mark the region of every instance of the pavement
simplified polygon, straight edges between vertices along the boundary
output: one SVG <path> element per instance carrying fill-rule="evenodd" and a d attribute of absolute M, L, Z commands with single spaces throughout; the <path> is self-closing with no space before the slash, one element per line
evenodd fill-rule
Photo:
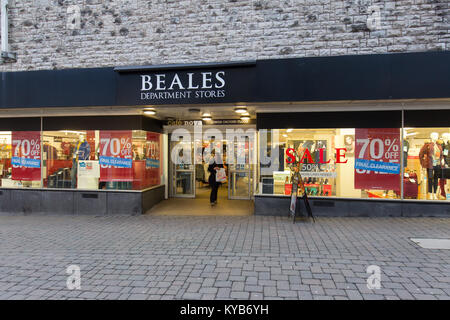
<path fill-rule="evenodd" d="M 435 299 L 450 300 L 450 250 L 423 249 L 408 239 L 425 237 L 450 238 L 450 218 L 317 218 L 316 223 L 300 222 L 295 224 L 283 217 L 243 216 L 239 217 L 213 216 L 187 217 L 145 215 L 141 216 L 0 216 L 0 299 L 297 299 Z M 366 271 L 371 264 L 380 267 L 380 288 L 368 289 L 367 282 L 371 274 Z M 65 273 L 71 264 L 80 268 L 80 289 L 69 290 L 67 286 L 68 277 L 73 280 L 76 273 Z"/>

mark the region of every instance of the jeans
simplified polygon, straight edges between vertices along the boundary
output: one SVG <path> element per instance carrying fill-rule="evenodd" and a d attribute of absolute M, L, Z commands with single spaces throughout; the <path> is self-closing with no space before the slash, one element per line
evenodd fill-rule
<path fill-rule="evenodd" d="M 210 203 L 216 202 L 217 201 L 217 197 L 218 189 L 220 185 L 221 184 L 214 181 L 215 182 L 211 183 L 211 190 L 210 199 Z"/>
<path fill-rule="evenodd" d="M 433 169 L 427 169 L 428 188 L 428 193 L 433 193 L 437 192 L 438 182 L 437 171 L 440 170 L 439 166 L 434 166 Z"/>

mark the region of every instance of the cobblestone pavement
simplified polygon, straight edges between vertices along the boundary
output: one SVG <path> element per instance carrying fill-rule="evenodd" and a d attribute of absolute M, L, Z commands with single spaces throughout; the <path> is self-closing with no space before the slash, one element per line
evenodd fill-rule
<path fill-rule="evenodd" d="M 438 250 L 422 249 L 410 241 L 408 237 L 450 237 L 450 219 L 422 218 L 319 218 L 315 224 L 304 222 L 293 224 L 286 218 L 274 217 L 176 217 L 148 216 L 119 217 L 7 216 L 0 217 L 0 299 L 231 299 L 450 299 L 450 250 Z M 66 268 L 70 265 L 79 265 L 81 269 L 81 290 L 68 290 Z M 381 266 L 381 289 L 368 290 L 366 268 L 370 265 Z"/>

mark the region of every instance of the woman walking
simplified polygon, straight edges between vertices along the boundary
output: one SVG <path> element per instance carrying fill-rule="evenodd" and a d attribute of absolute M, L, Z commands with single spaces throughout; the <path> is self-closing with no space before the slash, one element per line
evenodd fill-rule
<path fill-rule="evenodd" d="M 220 157 L 215 155 L 215 150 L 212 150 L 211 155 L 211 157 L 209 161 L 208 172 L 210 172 L 210 175 L 208 181 L 211 188 L 210 200 L 210 204 L 213 206 L 217 204 L 217 198 L 218 188 L 220 187 L 221 183 L 216 181 L 216 175 L 217 171 L 221 168 L 223 168 L 223 164 L 221 160 L 220 162 Z"/>

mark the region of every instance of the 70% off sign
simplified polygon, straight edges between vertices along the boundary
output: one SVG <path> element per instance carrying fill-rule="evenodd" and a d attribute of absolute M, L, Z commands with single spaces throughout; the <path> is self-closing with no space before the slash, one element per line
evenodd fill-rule
<path fill-rule="evenodd" d="M 388 138 L 388 137 L 384 139 L 378 138 L 371 139 L 367 138 L 363 139 L 356 139 L 357 144 L 361 147 L 357 156 L 358 159 L 367 159 L 366 152 L 370 160 L 382 161 L 386 161 L 392 163 L 397 163 L 400 161 L 400 157 L 399 148 L 400 150 L 399 142 L 397 138 Z M 356 169 L 358 173 L 365 173 L 367 170 Z"/>
<path fill-rule="evenodd" d="M 129 161 L 123 162 L 118 162 L 111 158 L 126 159 L 132 159 L 132 145 L 130 137 L 116 137 L 112 138 L 110 137 L 108 138 L 101 138 L 101 157 L 104 158 L 100 162 L 102 168 L 121 167 L 131 167 L 131 160 L 128 166 Z"/>
<path fill-rule="evenodd" d="M 23 138 L 21 139 L 14 139 L 12 142 L 14 149 L 14 157 L 13 166 L 17 168 L 20 167 L 39 167 L 40 163 L 36 162 L 36 163 L 24 160 L 27 159 L 40 159 L 40 150 L 41 148 L 39 139 L 34 139 L 30 138 L 30 139 Z"/>

